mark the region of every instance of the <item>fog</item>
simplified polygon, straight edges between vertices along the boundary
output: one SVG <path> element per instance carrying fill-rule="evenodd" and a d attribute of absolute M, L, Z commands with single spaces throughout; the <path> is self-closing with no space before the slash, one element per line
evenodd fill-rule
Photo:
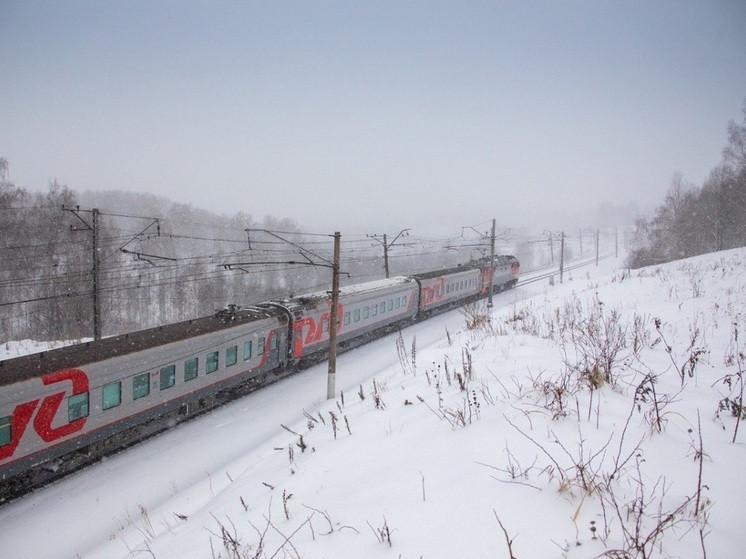
<path fill-rule="evenodd" d="M 559 226 L 561 221 L 584 225 L 599 219 L 600 207 L 648 210 L 660 202 L 675 172 L 700 185 L 720 158 L 729 119 L 737 119 L 746 90 L 745 4 L 730 2 L 581 3 L 577 2 L 218 2 L 5 2 L 0 3 L 0 70 L 0 155 L 8 159 L 10 179 L 23 188 L 43 191 L 52 178 L 76 190 L 121 190 L 151 193 L 217 212 L 288 217 L 316 231 L 371 232 L 408 228 L 460 227 L 495 217 L 505 226 Z"/>

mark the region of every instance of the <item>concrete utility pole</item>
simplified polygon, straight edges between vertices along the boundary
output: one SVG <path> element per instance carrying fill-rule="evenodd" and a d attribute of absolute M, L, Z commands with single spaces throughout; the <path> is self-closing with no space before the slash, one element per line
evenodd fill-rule
<path fill-rule="evenodd" d="M 61 208 L 65 211 L 69 211 L 78 218 L 85 227 L 76 227 L 70 226 L 70 231 L 90 231 L 92 235 L 92 287 L 91 291 L 92 299 L 92 307 L 93 339 L 98 341 L 101 337 L 101 324 L 102 320 L 101 303 L 99 296 L 100 288 L 99 230 L 99 217 L 102 213 L 96 208 L 84 210 L 78 206 L 74 208 Z M 157 235 L 160 236 L 160 226 L 158 218 L 119 215 L 106 213 L 102 215 L 152 220 L 152 222 L 119 249 L 123 253 L 135 255 L 139 259 L 152 263 L 151 260 L 155 259 L 175 261 L 175 259 L 156 255 L 130 251 L 125 248 L 137 239 L 155 224 L 157 228 Z M 84 213 L 91 213 L 90 223 L 80 215 Z"/>
<path fill-rule="evenodd" d="M 384 232 L 383 237 L 384 260 L 385 275 L 386 279 L 390 277 L 388 257 L 388 251 L 387 236 Z"/>
<path fill-rule="evenodd" d="M 596 266 L 598 266 L 599 260 L 599 243 L 600 229 L 596 229 Z"/>
<path fill-rule="evenodd" d="M 95 207 L 92 211 L 92 240 L 93 280 L 92 293 L 93 315 L 93 332 L 94 340 L 100 340 L 100 304 L 98 294 L 99 258 L 98 257 L 98 220 L 99 210 Z"/>
<path fill-rule="evenodd" d="M 615 257 L 618 258 L 619 254 L 618 247 L 619 249 L 618 236 L 618 227 L 615 227 Z"/>
<path fill-rule="evenodd" d="M 561 234 L 561 242 L 560 263 L 559 267 L 560 279 L 560 283 L 563 283 L 564 261 L 564 253 L 565 237 L 564 230 Z"/>
<path fill-rule="evenodd" d="M 98 221 L 99 211 L 96 207 L 91 210 L 82 210 L 78 207 L 74 209 L 66 208 L 62 209 L 72 212 L 85 226 L 85 228 L 74 228 L 71 224 L 70 231 L 92 231 L 92 305 L 93 339 L 100 340 L 100 303 L 98 295 L 99 271 L 98 246 Z M 90 212 L 92 215 L 91 224 L 81 217 L 80 212 Z"/>
<path fill-rule="evenodd" d="M 550 230 L 548 233 L 549 237 L 549 241 L 551 258 L 551 263 L 554 264 L 554 256 L 553 239 L 554 235 Z"/>
<path fill-rule="evenodd" d="M 406 234 L 410 230 L 407 228 L 399 232 L 395 237 L 390 243 L 387 240 L 387 234 L 384 233 L 382 236 L 383 237 L 382 241 L 375 235 L 366 235 L 370 238 L 382 244 L 384 252 L 384 259 L 385 277 L 388 278 L 390 277 L 389 268 L 388 253 L 388 249 L 393 246 L 396 242 L 401 236 Z"/>
<path fill-rule="evenodd" d="M 495 241 L 495 234 L 496 220 L 493 218 L 492 222 L 491 237 L 490 269 L 490 274 L 489 287 L 487 308 L 491 309 L 493 306 L 493 287 L 494 265 Z"/>
<path fill-rule="evenodd" d="M 333 270 L 331 302 L 329 333 L 329 349 L 328 368 L 327 399 L 333 399 L 335 395 L 336 367 L 337 343 L 338 316 L 339 286 L 340 260 L 340 244 L 341 236 L 340 232 L 334 232 L 334 252 L 332 270 Z"/>

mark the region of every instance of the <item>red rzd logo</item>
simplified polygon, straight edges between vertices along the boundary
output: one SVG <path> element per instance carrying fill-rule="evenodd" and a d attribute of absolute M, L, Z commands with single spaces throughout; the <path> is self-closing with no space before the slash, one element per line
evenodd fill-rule
<path fill-rule="evenodd" d="M 73 421 L 57 427 L 52 427 L 52 423 L 65 396 L 65 390 L 44 397 L 33 420 L 34 429 L 41 439 L 48 443 L 69 435 L 82 429 L 86 421 L 85 417 Z M 17 448 L 40 401 L 39 398 L 16 406 L 11 417 L 11 440 L 10 444 L 0 448 L 0 460 L 11 457 Z M 89 383 L 87 375 L 80 369 L 68 369 L 42 376 L 43 385 L 48 385 L 68 381 L 72 383 L 72 395 L 82 394 L 89 391 Z"/>

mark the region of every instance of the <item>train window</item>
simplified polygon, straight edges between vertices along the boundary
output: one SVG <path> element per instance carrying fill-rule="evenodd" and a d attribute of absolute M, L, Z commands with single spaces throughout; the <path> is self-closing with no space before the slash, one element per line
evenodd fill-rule
<path fill-rule="evenodd" d="M 251 359 L 252 355 L 252 341 L 246 341 L 243 345 L 243 357 L 244 361 Z"/>
<path fill-rule="evenodd" d="M 378 305 L 374 305 L 372 306 L 371 307 L 371 316 L 373 317 L 377 316 L 378 312 Z"/>
<path fill-rule="evenodd" d="M 164 390 L 169 388 L 175 385 L 175 365 L 170 365 L 160 369 L 160 390 Z"/>
<path fill-rule="evenodd" d="M 354 322 L 359 322 L 361 314 L 360 313 L 360 309 L 355 309 L 353 314 L 353 318 Z"/>
<path fill-rule="evenodd" d="M 398 298 L 394 299 L 394 307 L 395 309 L 399 309 L 401 305 L 401 301 L 400 298 L 396 297 Z"/>
<path fill-rule="evenodd" d="M 392 311 L 393 309 L 393 299 L 389 299 L 388 301 L 387 308 L 388 311 Z"/>
<path fill-rule="evenodd" d="M 210 373 L 214 372 L 218 369 L 219 363 L 219 352 L 215 351 L 207 354 L 206 359 L 206 373 Z"/>
<path fill-rule="evenodd" d="M 278 337 L 275 335 L 270 337 L 270 350 L 276 350 L 278 347 Z"/>
<path fill-rule="evenodd" d="M 349 325 L 351 321 L 351 316 L 350 312 L 345 312 L 343 318 L 343 324 L 345 325 Z"/>
<path fill-rule="evenodd" d="M 3 446 L 9 445 L 11 441 L 11 416 L 8 416 L 0 418 L 0 447 Z"/>
<path fill-rule="evenodd" d="M 197 378 L 198 374 L 198 358 L 194 357 L 184 362 L 184 382 L 189 381 Z"/>
<path fill-rule="evenodd" d="M 265 351 L 265 338 L 261 336 L 258 340 L 258 344 L 257 351 L 259 355 L 263 355 Z"/>
<path fill-rule="evenodd" d="M 363 319 L 368 319 L 370 315 L 370 310 L 368 306 L 365 306 L 363 309 Z"/>
<path fill-rule="evenodd" d="M 225 364 L 226 367 L 234 365 L 237 363 L 237 346 L 232 346 L 226 349 Z"/>
<path fill-rule="evenodd" d="M 402 306 L 405 307 L 406 307 L 407 296 L 402 296 L 401 301 Z"/>
<path fill-rule="evenodd" d="M 102 391 L 102 409 L 105 410 L 119 406 L 121 403 L 121 388 L 122 386 L 120 380 L 103 386 Z"/>
<path fill-rule="evenodd" d="M 379 306 L 380 313 L 384 313 L 386 309 L 386 304 L 385 302 L 381 302 Z"/>
<path fill-rule="evenodd" d="M 86 392 L 81 394 L 73 395 L 68 398 L 68 421 L 71 422 L 89 415 L 89 393 Z"/>
<path fill-rule="evenodd" d="M 322 318 L 321 324 L 322 328 L 322 332 L 324 332 L 324 333 L 329 331 L 329 319 L 327 318 Z"/>
<path fill-rule="evenodd" d="M 148 395 L 150 390 L 150 385 L 149 381 L 150 377 L 148 373 L 146 373 L 133 377 L 133 400 L 139 399 Z"/>

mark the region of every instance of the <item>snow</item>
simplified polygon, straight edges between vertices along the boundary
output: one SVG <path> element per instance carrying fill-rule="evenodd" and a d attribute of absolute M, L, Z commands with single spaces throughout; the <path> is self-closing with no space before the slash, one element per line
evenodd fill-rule
<path fill-rule="evenodd" d="M 746 485 L 740 476 L 746 457 L 744 427 L 732 443 L 736 422 L 728 411 L 718 413 L 718 402 L 738 395 L 737 371 L 746 347 L 746 250 L 740 249 L 631 272 L 620 269 L 621 259 L 571 272 L 564 284 L 534 283 L 495 296 L 490 326 L 468 331 L 464 314 L 455 310 L 402 331 L 404 358 L 399 358 L 395 334 L 338 357 L 336 382 L 345 399 L 325 400 L 326 366 L 317 366 L 136 446 L 0 508 L 0 557 L 155 558 L 159 559 L 236 557 L 369 558 L 509 557 L 508 538 L 515 557 L 588 559 L 626 548 L 629 557 L 643 557 L 630 544 L 638 518 L 641 540 L 663 527 L 654 544 L 644 548 L 648 557 L 703 557 L 701 534 L 708 557 L 744 557 L 746 546 L 740 507 L 746 499 Z M 607 326 L 617 314 L 628 340 L 612 365 L 615 384 L 578 388 L 574 365 L 582 360 L 583 332 L 569 327 L 568 320 L 580 321 L 596 312 Z M 642 515 L 625 505 L 636 500 L 646 505 Z M 652 391 L 654 387 L 662 426 L 658 432 Z M 702 465 L 699 515 L 694 513 Z M 463 392 L 457 379 L 473 372 Z M 660 520 L 684 504 L 671 523 Z M 562 408 L 554 397 L 565 388 Z M 656 384 L 643 382 L 647 375 L 656 375 Z M 731 374 L 732 391 L 722 380 Z"/>
<path fill-rule="evenodd" d="M 0 345 L 0 361 L 23 355 L 42 352 L 57 348 L 93 340 L 90 338 L 85 338 L 80 340 L 62 341 L 43 341 L 31 340 L 9 341 Z"/>

